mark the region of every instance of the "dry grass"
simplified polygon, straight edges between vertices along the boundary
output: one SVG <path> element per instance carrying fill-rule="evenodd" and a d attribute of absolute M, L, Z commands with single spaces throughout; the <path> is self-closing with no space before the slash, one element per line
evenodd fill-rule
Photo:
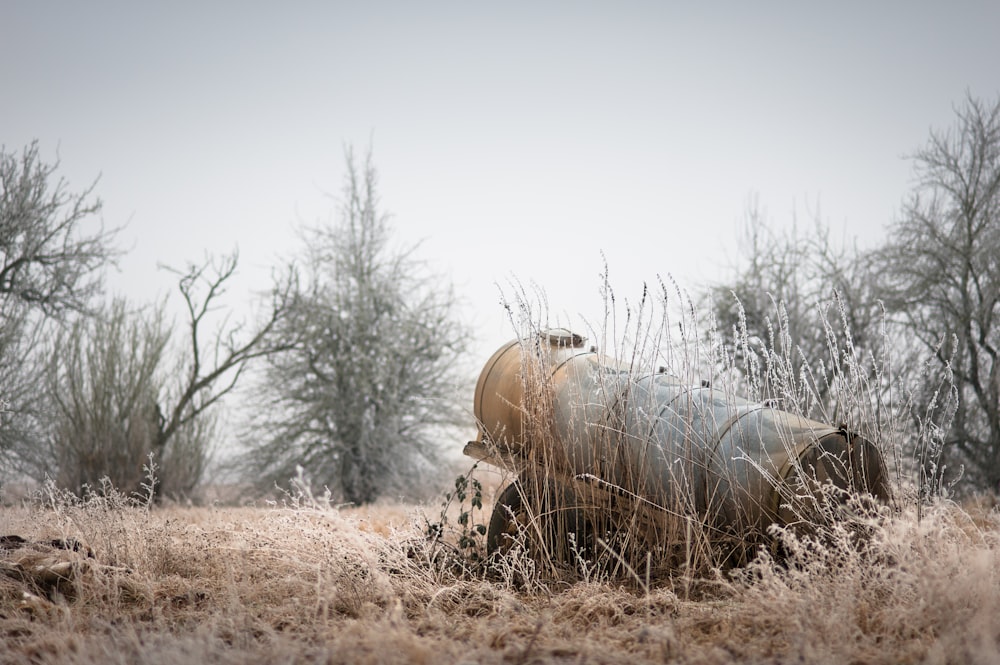
<path fill-rule="evenodd" d="M 17 534 L 33 541 L 0 549 L 0 663 L 365 663 L 621 663 L 817 662 L 822 663 L 992 663 L 1000 652 L 1000 555 L 996 512 L 979 505 L 933 504 L 918 521 L 914 510 L 882 515 L 860 547 L 851 531 L 831 529 L 820 542 L 782 535 L 787 560 L 779 564 L 763 553 L 748 567 L 712 578 L 660 578 L 647 589 L 631 581 L 559 583 L 536 577 L 531 585 L 514 584 L 509 577 L 456 567 L 451 546 L 426 540 L 423 516 L 439 509 L 391 505 L 341 510 L 301 495 L 281 506 L 246 508 L 149 508 L 116 496 L 78 501 L 57 494 L 46 502 L 0 510 L 0 534 Z M 53 539 L 79 541 L 79 552 L 51 545 Z"/>

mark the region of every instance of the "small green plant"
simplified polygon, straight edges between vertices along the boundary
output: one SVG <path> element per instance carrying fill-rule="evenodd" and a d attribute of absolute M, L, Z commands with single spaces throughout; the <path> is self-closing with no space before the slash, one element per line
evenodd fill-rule
<path fill-rule="evenodd" d="M 483 521 L 485 515 L 482 500 L 483 488 L 481 482 L 472 475 L 478 467 L 478 463 L 473 465 L 467 473 L 457 476 L 454 482 L 454 490 L 446 493 L 437 522 L 426 522 L 426 536 L 435 542 L 450 540 L 448 532 L 451 519 L 449 515 L 453 502 L 458 502 L 458 515 L 455 521 L 457 532 L 455 539 L 455 545 L 459 558 L 465 566 L 477 566 L 485 560 L 485 539 L 487 528 Z"/>

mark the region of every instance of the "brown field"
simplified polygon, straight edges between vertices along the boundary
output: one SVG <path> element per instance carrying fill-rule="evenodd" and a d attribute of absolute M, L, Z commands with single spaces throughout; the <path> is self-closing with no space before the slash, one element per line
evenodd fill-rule
<path fill-rule="evenodd" d="M 532 573 L 530 563 L 514 560 L 491 572 L 463 566 L 451 545 L 426 541 L 426 519 L 438 520 L 440 507 L 387 504 L 361 509 L 338 509 L 306 496 L 257 507 L 147 507 L 115 496 L 82 501 L 51 491 L 47 498 L 0 510 L 0 535 L 17 534 L 30 542 L 3 541 L 0 547 L 0 663 L 667 663 L 1000 663 L 1000 551 L 995 511 L 984 505 L 941 503 L 925 508 L 919 521 L 915 508 L 902 508 L 872 527 L 870 539 L 860 545 L 848 531 L 829 533 L 823 544 L 787 538 L 788 559 L 780 564 L 763 555 L 744 569 L 694 578 L 679 574 L 646 581 L 633 577 L 558 581 Z"/>

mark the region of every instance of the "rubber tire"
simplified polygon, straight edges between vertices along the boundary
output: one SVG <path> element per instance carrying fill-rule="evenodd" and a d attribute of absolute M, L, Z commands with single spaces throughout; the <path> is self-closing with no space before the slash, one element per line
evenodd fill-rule
<path fill-rule="evenodd" d="M 525 488 L 519 480 L 508 485 L 496 499 L 488 528 L 486 542 L 487 556 L 503 555 L 503 537 L 508 534 L 511 522 L 524 508 Z M 581 512 L 574 509 L 568 509 L 563 512 L 562 528 L 573 525 L 572 531 L 577 534 L 576 543 L 582 553 L 589 545 L 589 535 L 592 530 Z M 553 522 L 549 521 L 541 525 L 542 530 L 551 543 L 557 539 L 556 527 Z M 547 513 L 547 508 L 543 505 L 540 512 Z M 557 536 L 561 539 L 567 537 L 564 533 Z M 555 491 L 554 485 L 550 492 L 550 497 Z M 567 495 L 567 500 L 571 499 L 572 495 Z"/>
<path fill-rule="evenodd" d="M 511 522 L 523 507 L 523 488 L 518 480 L 510 484 L 500 493 L 495 502 L 488 528 L 486 541 L 487 555 L 492 556 L 500 552 L 501 544 L 501 538 L 508 533 L 508 528 Z"/>

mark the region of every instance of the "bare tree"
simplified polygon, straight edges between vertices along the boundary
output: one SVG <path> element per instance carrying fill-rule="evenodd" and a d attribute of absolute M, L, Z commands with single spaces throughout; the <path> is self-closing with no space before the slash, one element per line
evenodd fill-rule
<path fill-rule="evenodd" d="M 162 454 L 173 437 L 196 423 L 202 415 L 235 389 L 252 361 L 289 348 L 291 342 L 273 337 L 291 311 L 294 282 L 290 274 L 275 280 L 265 313 L 251 330 L 245 332 L 243 324 L 229 324 L 228 318 L 214 332 L 205 330 L 210 315 L 226 292 L 226 287 L 238 266 L 238 254 L 234 253 L 219 260 L 209 259 L 201 264 L 189 264 L 185 271 L 175 271 L 179 276 L 178 288 L 182 296 L 187 314 L 186 342 L 177 373 L 182 378 L 171 394 L 169 406 L 161 417 L 155 446 L 158 454 Z"/>
<path fill-rule="evenodd" d="M 38 445 L 45 417 L 41 410 L 45 362 L 38 355 L 49 320 L 62 318 L 70 311 L 84 311 L 101 289 L 103 270 L 117 259 L 118 252 L 112 245 L 117 230 L 106 230 L 97 218 L 102 203 L 93 195 L 94 184 L 77 193 L 71 192 L 64 178 L 57 178 L 59 163 L 46 163 L 40 158 L 37 143 L 32 143 L 19 153 L 0 148 L 0 455 L 4 467 L 19 467 L 18 453 L 31 450 Z"/>
<path fill-rule="evenodd" d="M 19 156 L 0 148 L 0 296 L 5 304 L 15 301 L 27 303 L 49 316 L 68 310 L 83 310 L 101 288 L 102 270 L 119 255 L 111 245 L 117 230 L 105 230 L 102 224 L 90 233 L 83 232 L 84 222 L 98 214 L 102 203 L 93 196 L 94 184 L 79 193 L 71 193 L 62 177 L 53 182 L 59 163 L 48 164 L 40 160 L 37 143 L 31 143 Z"/>
<path fill-rule="evenodd" d="M 442 429 L 462 421 L 462 412 L 457 406 L 458 364 L 468 336 L 457 318 L 456 303 L 449 284 L 413 259 L 413 250 L 393 250 L 387 216 L 379 210 L 376 173 L 369 156 L 360 168 L 349 150 L 340 224 L 304 230 L 304 280 L 295 294 L 291 315 L 274 331 L 273 340 L 295 342 L 292 348 L 270 357 L 265 376 L 258 388 L 256 431 L 266 433 L 248 450 L 248 465 L 264 486 L 287 483 L 301 465 L 312 480 L 327 486 L 348 502 L 367 503 L 388 492 L 405 490 L 434 473 Z"/>
<path fill-rule="evenodd" d="M 794 221 L 789 230 L 780 233 L 770 223 L 755 197 L 746 208 L 743 232 L 738 244 L 740 254 L 730 279 L 713 287 L 710 294 L 718 331 L 728 340 L 728 356 L 746 369 L 747 389 L 755 398 L 793 400 L 787 407 L 832 420 L 845 419 L 843 395 L 836 385 L 843 373 L 839 365 L 844 359 L 853 362 L 881 346 L 881 309 L 873 296 L 870 260 L 850 243 L 833 241 L 829 227 L 816 211 L 811 227 L 803 233 Z M 863 371 L 874 370 L 869 364 Z"/>
<path fill-rule="evenodd" d="M 26 305 L 17 301 L 8 301 L 0 305 L 0 471 L 9 472 L 24 471 L 24 462 L 21 453 L 38 449 L 45 429 L 46 417 L 44 402 L 45 365 L 42 350 L 45 340 L 46 318 L 37 315 Z"/>
<path fill-rule="evenodd" d="M 215 406 L 235 388 L 250 362 L 280 347 L 268 347 L 263 342 L 286 312 L 288 283 L 278 282 L 269 311 L 249 333 L 225 320 L 213 330 L 205 329 L 238 265 L 236 254 L 179 270 L 179 289 L 187 311 L 187 331 L 172 350 L 170 329 L 164 322 L 162 308 L 131 310 L 122 298 L 86 317 L 81 317 L 58 335 L 48 351 L 47 399 L 49 425 L 41 445 L 29 450 L 19 449 L 20 458 L 35 478 L 54 477 L 61 485 L 75 489 L 87 484 L 96 487 L 106 476 L 117 489 L 138 492 L 145 477 L 144 467 L 151 461 L 156 467 L 157 493 L 175 497 L 189 496 L 203 477 L 214 445 Z"/>
<path fill-rule="evenodd" d="M 917 182 L 898 219 L 890 226 L 889 241 L 879 254 L 882 295 L 894 321 L 946 372 L 952 375 L 959 400 L 949 429 L 944 438 L 944 454 L 953 466 L 964 463 L 968 485 L 995 491 L 1000 489 L 1000 257 L 1000 99 L 988 103 L 970 95 L 956 111 L 956 125 L 945 131 L 932 131 L 928 143 L 913 156 Z M 927 409 L 938 395 L 931 391 L 925 395 Z"/>

